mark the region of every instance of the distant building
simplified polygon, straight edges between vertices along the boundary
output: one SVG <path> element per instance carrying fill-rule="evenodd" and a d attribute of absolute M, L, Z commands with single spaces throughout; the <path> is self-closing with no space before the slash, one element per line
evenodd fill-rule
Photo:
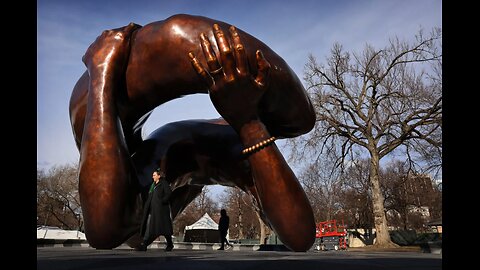
<path fill-rule="evenodd" d="M 418 228 L 425 225 L 432 217 L 432 208 L 437 192 L 434 187 L 433 182 L 430 176 L 425 174 L 417 175 L 408 174 L 410 175 L 401 178 L 397 178 L 392 182 L 388 183 L 390 196 L 386 202 L 389 206 L 387 212 L 387 216 L 391 225 L 388 229 L 399 229 L 405 226 L 405 221 L 407 221 L 408 227 Z"/>

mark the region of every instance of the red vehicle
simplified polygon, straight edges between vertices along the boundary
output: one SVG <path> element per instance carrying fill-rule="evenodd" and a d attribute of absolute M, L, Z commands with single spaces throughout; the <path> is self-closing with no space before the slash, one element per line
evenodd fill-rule
<path fill-rule="evenodd" d="M 332 250 L 347 249 L 347 232 L 343 220 L 338 225 L 336 219 L 327 221 L 319 222 L 316 226 L 316 240 L 314 246 L 316 250 Z"/>

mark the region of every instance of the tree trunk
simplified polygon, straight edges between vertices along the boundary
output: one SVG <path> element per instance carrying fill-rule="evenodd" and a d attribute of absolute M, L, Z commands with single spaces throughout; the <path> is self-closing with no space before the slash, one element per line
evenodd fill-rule
<path fill-rule="evenodd" d="M 243 212 L 241 206 L 241 200 L 237 195 L 238 216 L 238 239 L 242 239 L 244 238 L 243 227 Z"/>
<path fill-rule="evenodd" d="M 393 247 L 397 245 L 392 242 L 388 231 L 386 216 L 384 208 L 384 198 L 381 191 L 379 179 L 379 156 L 375 153 L 371 154 L 370 178 L 370 182 L 372 190 L 372 203 L 373 207 L 374 221 L 376 232 L 376 241 L 375 245 L 382 247 Z"/>
<path fill-rule="evenodd" d="M 260 235 L 259 244 L 267 244 L 267 232 L 268 228 L 264 223 L 259 214 L 256 210 L 255 212 L 256 214 L 259 222 L 260 230 Z"/>

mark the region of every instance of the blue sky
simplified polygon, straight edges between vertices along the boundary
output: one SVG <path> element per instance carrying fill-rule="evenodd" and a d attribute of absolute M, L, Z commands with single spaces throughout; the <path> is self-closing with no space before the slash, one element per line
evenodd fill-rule
<path fill-rule="evenodd" d="M 143 25 L 165 19 L 174 14 L 184 13 L 209 17 L 229 23 L 251 34 L 261 40 L 286 60 L 299 77 L 303 78 L 303 70 L 308 56 L 311 52 L 322 63 L 329 54 L 333 44 L 338 41 L 348 51 L 362 51 L 367 42 L 377 48 L 384 47 L 390 37 L 412 38 L 421 26 L 428 31 L 433 27 L 442 27 L 442 1 L 434 0 L 337 0 L 333 1 L 305 0 L 290 1 L 256 0 L 229 1 L 185 0 L 154 1 L 146 0 L 113 1 L 89 0 L 76 1 L 56 0 L 37 0 L 37 167 L 47 169 L 56 164 L 64 164 L 78 161 L 79 155 L 75 145 L 70 125 L 68 107 L 71 92 L 76 82 L 85 69 L 81 59 L 86 49 L 103 30 L 120 27 L 132 22 Z M 157 108 L 147 122 L 144 131 L 145 136 L 158 127 L 169 122 L 186 119 L 215 118 L 219 117 L 207 95 L 193 95 L 172 101 Z M 282 141 L 278 143 L 283 153 Z"/>

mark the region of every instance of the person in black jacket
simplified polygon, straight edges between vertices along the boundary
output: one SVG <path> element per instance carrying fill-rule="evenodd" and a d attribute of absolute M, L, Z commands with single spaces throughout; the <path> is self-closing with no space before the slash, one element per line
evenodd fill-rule
<path fill-rule="evenodd" d="M 146 251 L 148 245 L 152 243 L 158 236 L 163 235 L 167 241 L 167 245 L 165 251 L 171 251 L 174 246 L 172 241 L 173 227 L 170 212 L 170 204 L 169 202 L 172 191 L 170 185 L 165 179 L 165 173 L 159 168 L 154 171 L 152 176 L 153 180 L 144 208 L 142 223 L 140 231 L 140 235 L 143 236 L 143 242 L 137 250 L 142 251 Z"/>
<path fill-rule="evenodd" d="M 218 250 L 224 250 L 224 246 L 226 243 L 228 249 L 231 247 L 233 247 L 226 238 L 227 233 L 229 228 L 229 217 L 227 214 L 225 209 L 222 209 L 221 211 L 221 215 L 218 228 L 220 236 L 221 246 Z"/>

